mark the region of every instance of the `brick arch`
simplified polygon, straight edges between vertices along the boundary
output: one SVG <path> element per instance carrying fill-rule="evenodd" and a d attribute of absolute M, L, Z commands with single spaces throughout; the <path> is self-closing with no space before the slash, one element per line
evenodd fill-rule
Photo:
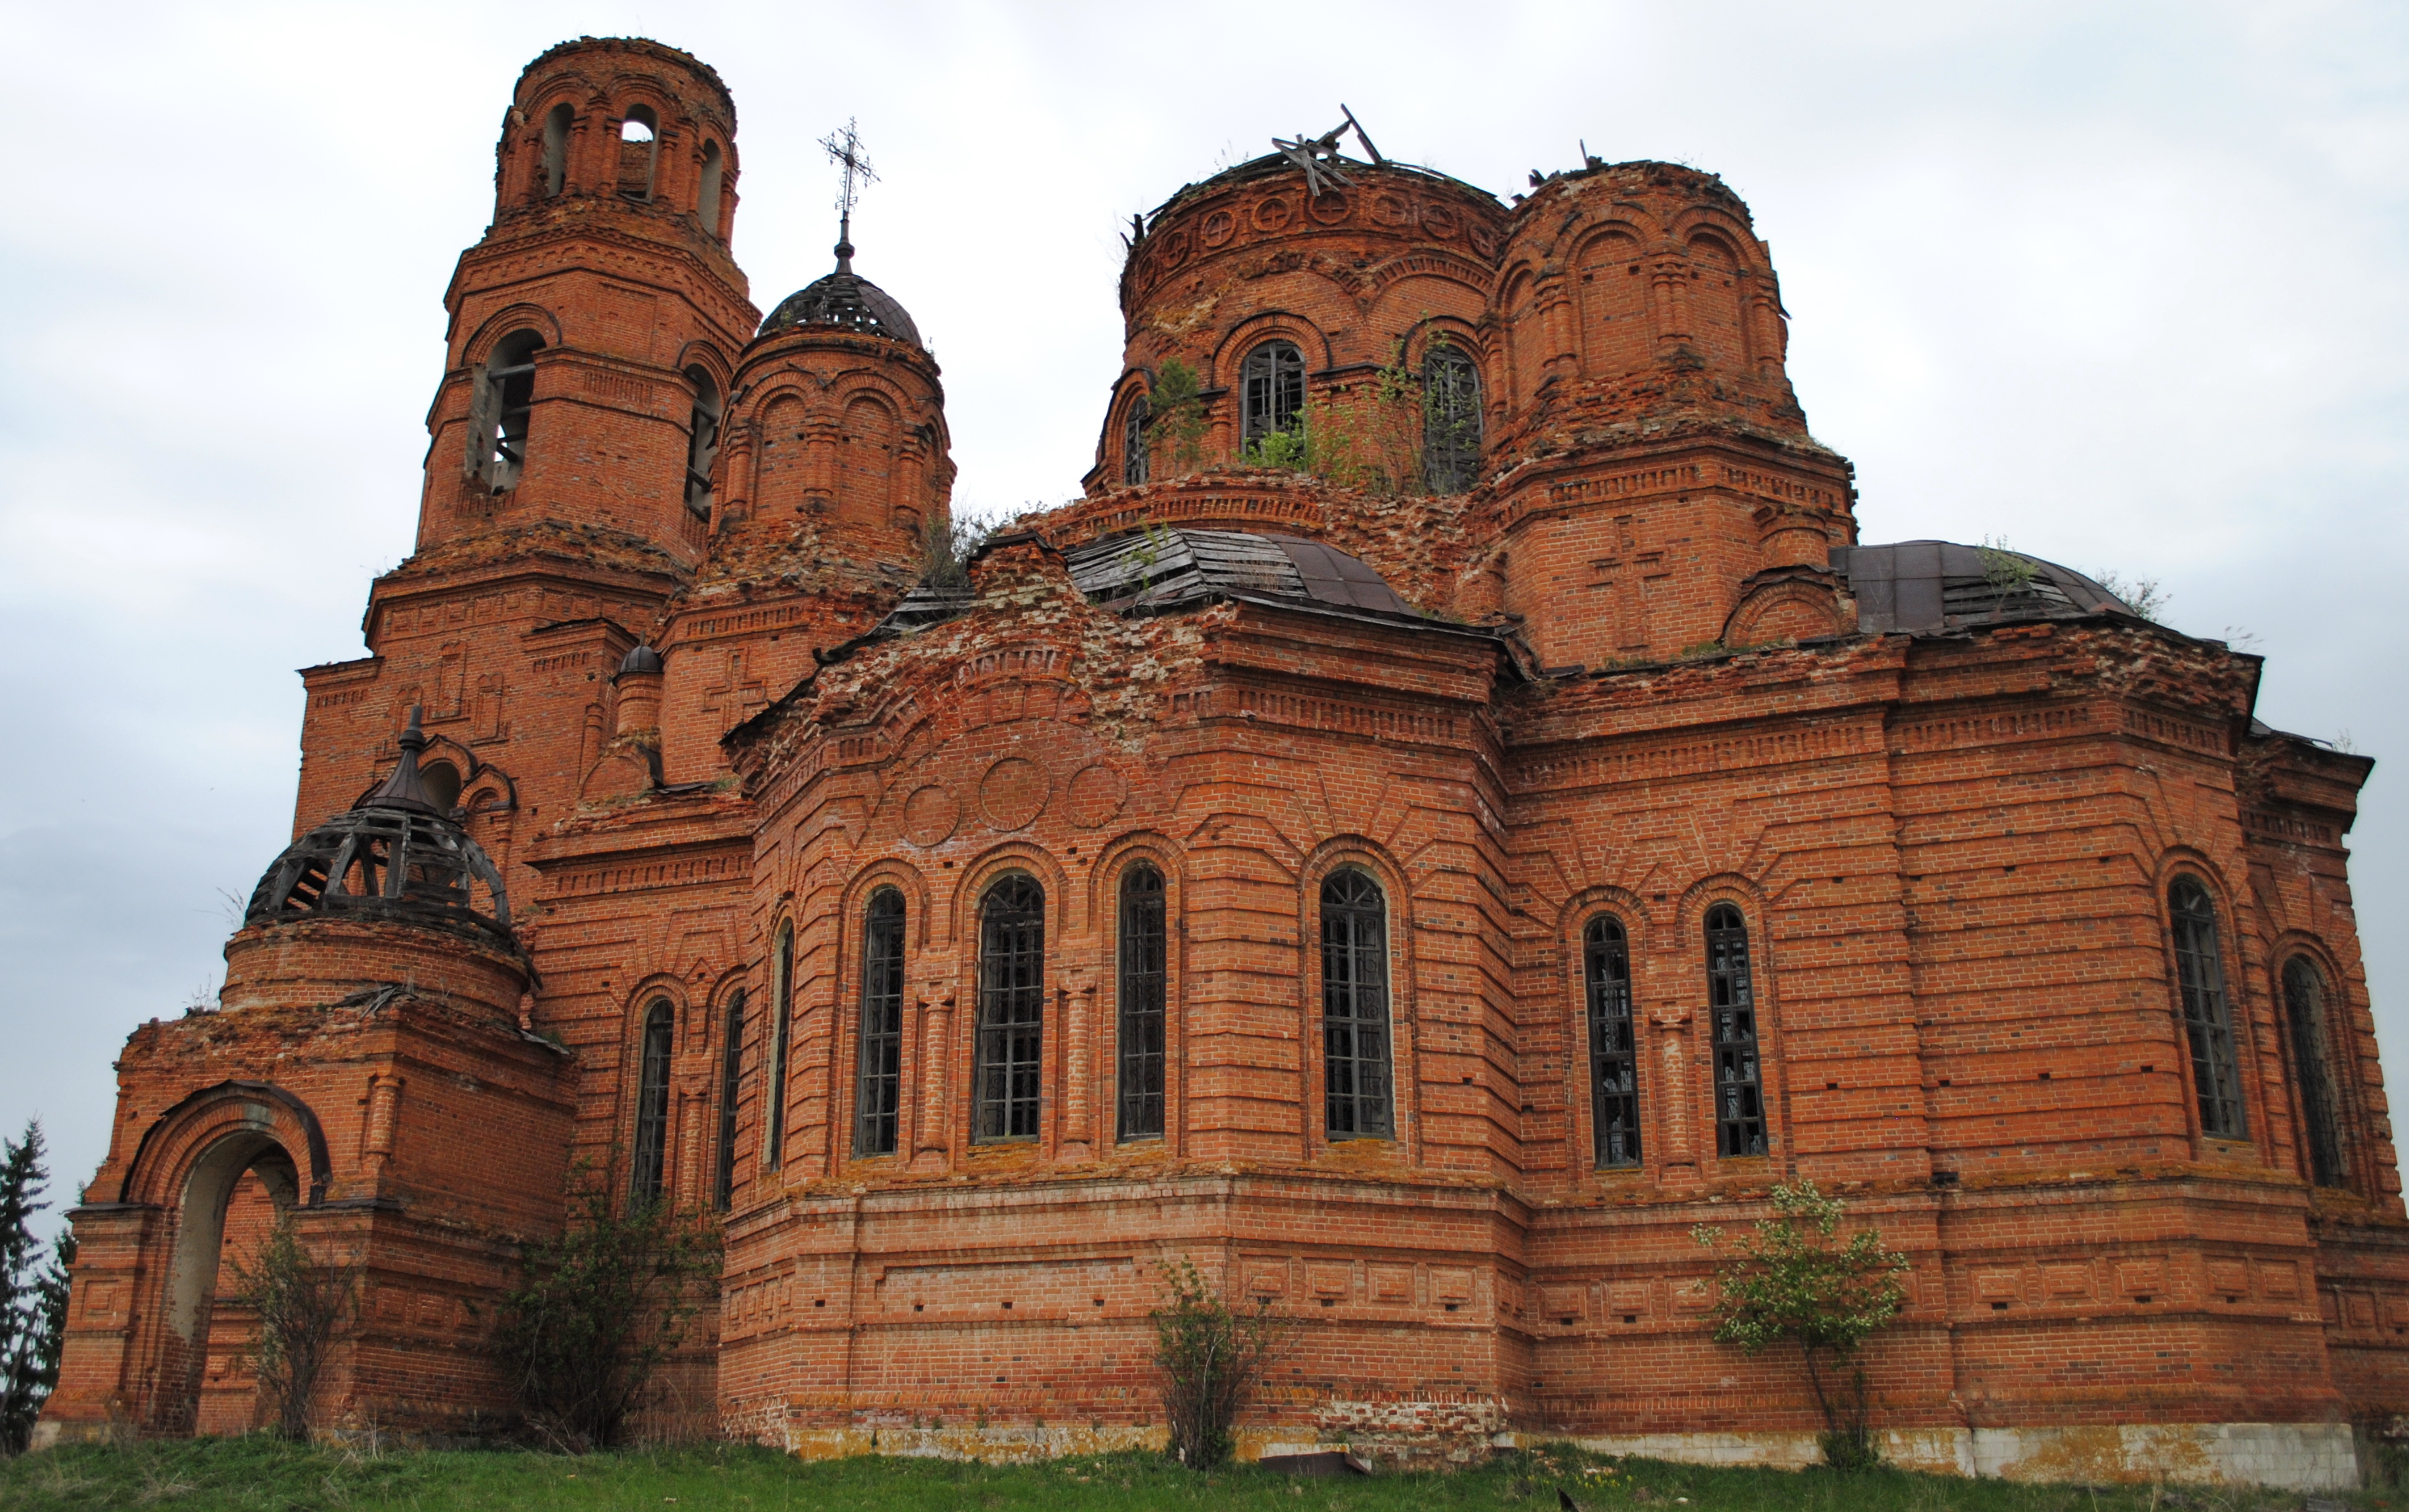
<path fill-rule="evenodd" d="M 989 847 L 963 864 L 959 879 L 948 900 L 947 934 L 958 948 L 970 953 L 962 958 L 975 965 L 979 906 L 990 886 L 1011 871 L 1024 871 L 1035 878 L 1046 894 L 1048 916 L 1047 952 L 1049 972 L 1059 955 L 1059 947 L 1070 938 L 1089 932 L 1092 917 L 1083 905 L 1073 915 L 1073 905 L 1079 900 L 1066 872 L 1044 847 L 1024 840 L 1009 840 Z"/>
<path fill-rule="evenodd" d="M 293 1161 L 297 1172 L 307 1170 L 305 1206 L 321 1206 L 333 1175 L 328 1147 L 319 1116 L 300 1096 L 271 1083 L 230 1079 L 193 1092 L 159 1115 L 145 1130 L 120 1186 L 117 1202 L 170 1206 L 203 1149 L 223 1137 L 248 1130 L 267 1130 L 289 1157 L 297 1147 L 307 1159 Z M 248 1114 L 248 1108 L 265 1105 L 270 1116 L 265 1123 Z"/>
<path fill-rule="evenodd" d="M 1213 350 L 1205 386 L 1230 388 L 1239 381 L 1238 369 L 1247 354 L 1266 340 L 1285 338 L 1294 341 L 1306 357 L 1308 382 L 1315 371 L 1326 371 L 1334 362 L 1328 338 L 1315 323 L 1294 311 L 1275 308 L 1258 311 L 1227 330 Z M 1236 418 L 1234 407 L 1230 413 L 1233 425 Z"/>
<path fill-rule="evenodd" d="M 520 330 L 533 329 L 542 338 L 546 350 L 556 349 L 563 343 L 562 329 L 557 317 L 552 311 L 530 302 L 517 301 L 490 315 L 481 323 L 461 347 L 461 367 L 472 369 L 483 367 L 491 355 L 494 347 L 506 337 Z"/>
<path fill-rule="evenodd" d="M 718 390 L 725 409 L 731 391 L 734 368 L 732 364 L 715 344 L 700 339 L 686 341 L 675 358 L 675 369 L 682 376 L 688 367 L 700 367 L 708 374 Z"/>
<path fill-rule="evenodd" d="M 1719 638 L 1725 645 L 1736 647 L 1805 639 L 1839 633 L 1843 626 L 1836 592 L 1826 584 L 1794 580 L 1759 586 L 1740 600 L 1726 618 Z"/>

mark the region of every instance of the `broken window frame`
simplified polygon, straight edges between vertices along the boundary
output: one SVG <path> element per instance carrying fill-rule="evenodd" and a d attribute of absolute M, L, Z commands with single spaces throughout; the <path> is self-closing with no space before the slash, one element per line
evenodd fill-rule
<path fill-rule="evenodd" d="M 1718 1152 L 1722 1158 L 1761 1157 L 1767 1153 L 1769 1145 L 1762 1085 L 1760 1047 L 1748 927 L 1739 908 L 1727 902 L 1709 907 L 1704 920 L 1713 1051 Z"/>
<path fill-rule="evenodd" d="M 762 1165 L 772 1169 L 782 1162 L 786 1118 L 786 1087 L 790 1049 L 789 1021 L 791 1013 L 794 935 L 792 920 L 782 922 L 777 937 L 772 999 L 771 1054 L 765 1065 L 765 1127 Z"/>
<path fill-rule="evenodd" d="M 2183 874 L 2170 886 L 2168 897 L 2179 996 L 2195 1081 L 2194 1089 L 2203 1135 L 2236 1140 L 2247 1138 L 2238 1060 L 2221 954 L 2221 934 L 2214 899 L 2199 878 Z"/>
<path fill-rule="evenodd" d="M 1620 920 L 1608 914 L 1593 918 L 1584 929 L 1584 967 L 1592 1075 L 1594 1162 L 1597 1169 L 1631 1169 L 1641 1164 L 1642 1145 L 1633 1001 L 1627 932 Z"/>
<path fill-rule="evenodd" d="M 632 1147 L 630 1191 L 631 1205 L 640 1210 L 663 1200 L 667 1172 L 669 1079 L 673 1043 L 674 1011 L 666 998 L 655 998 L 647 1007 L 639 1042 L 639 1077 Z"/>
<path fill-rule="evenodd" d="M 469 424 L 469 472 L 497 494 L 514 487 L 524 473 L 534 397 L 535 358 L 547 345 L 539 331 L 522 327 L 498 340 L 474 380 Z"/>
<path fill-rule="evenodd" d="M 2331 1065 L 2326 1006 L 2330 998 L 2325 972 L 2310 956 L 2295 953 L 2286 963 L 2281 976 L 2286 1021 L 2312 1180 L 2316 1188 L 2338 1188 L 2349 1186 L 2339 1108 Z"/>
<path fill-rule="evenodd" d="M 1320 887 L 1322 969 L 1325 1134 L 1331 1141 L 1394 1137 L 1387 914 L 1384 892 L 1376 879 L 1360 868 L 1346 867 L 1330 873 Z"/>
<path fill-rule="evenodd" d="M 1123 420 L 1122 483 L 1129 486 L 1142 485 L 1149 481 L 1150 464 L 1147 428 L 1151 416 L 1148 396 L 1141 391 L 1130 400 Z"/>
<path fill-rule="evenodd" d="M 1167 897 L 1162 873 L 1149 863 L 1132 866 L 1122 877 L 1118 920 L 1117 1076 L 1119 1142 L 1160 1138 L 1165 1133 L 1167 1036 Z"/>
<path fill-rule="evenodd" d="M 892 1155 L 898 1149 L 901 1099 L 901 1058 L 905 990 L 905 904 L 901 891 L 885 886 L 873 892 L 864 912 L 863 961 L 859 995 L 853 1153 L 858 1157 Z"/>
<path fill-rule="evenodd" d="M 735 1174 L 739 1102 L 742 1084 L 745 994 L 741 986 L 731 994 L 725 1011 L 724 1035 L 714 1197 L 714 1209 L 724 1212 L 731 1207 Z"/>
<path fill-rule="evenodd" d="M 1045 893 L 1037 880 L 1024 872 L 1011 872 L 988 886 L 980 904 L 979 1005 L 975 1047 L 974 1144 L 1023 1143 L 1036 1141 L 1041 1135 L 1045 976 Z"/>
<path fill-rule="evenodd" d="M 1260 343 L 1248 352 L 1241 364 L 1241 446 L 1257 443 L 1274 431 L 1296 431 L 1303 425 L 1305 398 L 1305 368 L 1302 352 L 1296 343 L 1285 338 L 1273 338 Z"/>
<path fill-rule="evenodd" d="M 1423 457 L 1425 486 L 1435 495 L 1463 493 L 1477 482 L 1482 439 L 1479 371 L 1470 353 L 1451 342 L 1435 337 L 1425 351 L 1421 378 L 1424 419 Z"/>
<path fill-rule="evenodd" d="M 695 398 L 689 420 L 689 446 L 685 470 L 685 501 L 689 512 L 707 521 L 714 504 L 712 474 L 719 444 L 724 407 L 715 382 L 706 369 L 695 365 L 685 369 L 685 377 L 695 386 Z"/>

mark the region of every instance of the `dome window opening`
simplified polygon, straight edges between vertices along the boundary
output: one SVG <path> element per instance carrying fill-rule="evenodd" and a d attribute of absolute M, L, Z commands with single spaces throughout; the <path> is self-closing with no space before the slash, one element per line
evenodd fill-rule
<path fill-rule="evenodd" d="M 716 385 L 706 371 L 695 366 L 686 369 L 685 374 L 695 386 L 695 399 L 690 420 L 689 453 L 685 468 L 685 503 L 688 510 L 700 518 L 709 519 L 713 502 L 711 474 L 717 451 L 723 407 Z"/>
<path fill-rule="evenodd" d="M 497 494 L 515 486 L 524 471 L 534 396 L 535 355 L 545 346 L 541 335 L 524 329 L 502 338 L 477 377 L 471 403 L 469 470 Z"/>
<path fill-rule="evenodd" d="M 1242 443 L 1252 448 L 1275 432 L 1293 432 L 1301 428 L 1305 404 L 1305 378 L 1302 353 L 1293 342 L 1275 339 L 1257 346 L 1245 357 L 1241 372 Z"/>
<path fill-rule="evenodd" d="M 555 107 L 546 116 L 542 133 L 543 184 L 545 197 L 556 197 L 563 192 L 566 182 L 570 141 L 574 117 L 572 107 L 564 103 Z"/>
<path fill-rule="evenodd" d="M 1147 482 L 1150 474 L 1147 429 L 1150 415 L 1150 407 L 1147 396 L 1140 394 L 1130 402 L 1124 421 L 1122 482 L 1126 485 L 1139 485 Z"/>
<path fill-rule="evenodd" d="M 622 124 L 616 188 L 621 197 L 639 203 L 650 202 L 653 194 L 658 143 L 658 119 L 650 106 L 631 106 Z"/>
<path fill-rule="evenodd" d="M 1424 359 L 1422 380 L 1424 430 L 1423 458 L 1426 487 L 1435 495 L 1463 493 L 1474 483 L 1480 455 L 1482 424 L 1478 369 L 1468 353 L 1435 338 Z"/>

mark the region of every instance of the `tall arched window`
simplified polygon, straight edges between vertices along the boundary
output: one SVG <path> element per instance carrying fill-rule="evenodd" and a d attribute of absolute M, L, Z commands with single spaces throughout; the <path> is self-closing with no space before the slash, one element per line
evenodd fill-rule
<path fill-rule="evenodd" d="M 1045 958 L 1044 892 L 1032 877 L 1017 872 L 1003 878 L 988 889 L 982 902 L 979 973 L 979 1013 L 976 1040 L 974 1143 L 1034 1140 L 1039 1135 Z"/>
<path fill-rule="evenodd" d="M 880 887 L 870 898 L 865 919 L 858 1059 L 854 1152 L 864 1156 L 892 1154 L 897 1149 L 901 1080 L 900 1070 L 905 979 L 905 914 L 902 895 L 894 887 Z"/>
<path fill-rule="evenodd" d="M 706 141 L 703 149 L 697 204 L 697 217 L 705 234 L 715 238 L 718 232 L 725 167 L 724 154 L 717 141 Z"/>
<path fill-rule="evenodd" d="M 685 375 L 696 390 L 690 419 L 689 454 L 686 462 L 685 497 L 689 511 L 707 520 L 713 502 L 711 474 L 718 445 L 722 406 L 716 384 L 706 370 L 698 366 L 685 369 Z"/>
<path fill-rule="evenodd" d="M 1146 426 L 1150 416 L 1150 406 L 1147 397 L 1141 394 L 1131 400 L 1124 418 L 1123 482 L 1131 486 L 1147 482 L 1150 471 Z"/>
<path fill-rule="evenodd" d="M 725 1015 L 714 1198 L 714 1206 L 721 1211 L 727 1211 L 732 1203 L 739 1096 L 741 1090 L 744 1028 L 744 992 L 740 988 L 729 998 Z"/>
<path fill-rule="evenodd" d="M 640 1071 L 634 1134 L 631 1193 L 637 1206 L 657 1202 L 663 1195 L 668 1122 L 669 1077 L 672 1044 L 673 1011 L 667 1000 L 655 1000 L 646 1012 L 640 1046 Z"/>
<path fill-rule="evenodd" d="M 1435 494 L 1457 494 L 1471 487 L 1476 479 L 1483 437 L 1478 369 L 1469 353 L 1435 337 L 1426 352 L 1423 367 L 1424 467 L 1426 486 Z"/>
<path fill-rule="evenodd" d="M 1165 1090 L 1167 939 L 1164 882 L 1160 871 L 1143 863 L 1129 870 L 1122 880 L 1118 926 L 1118 1138 L 1123 1141 L 1157 1137 L 1164 1133 Z"/>
<path fill-rule="evenodd" d="M 2224 979 L 2215 908 L 2205 887 L 2196 879 L 2185 875 L 2173 882 L 2169 894 L 2178 979 L 2203 1133 L 2238 1139 L 2245 1133 L 2237 1063 Z"/>
<path fill-rule="evenodd" d="M 545 197 L 558 196 L 565 187 L 570 137 L 575 113 L 570 105 L 564 103 L 553 108 L 546 117 L 543 129 L 543 181 Z"/>
<path fill-rule="evenodd" d="M 1585 931 L 1585 961 L 1593 1092 L 1594 1162 L 1600 1169 L 1637 1166 L 1642 1152 L 1627 939 L 1623 924 L 1612 917 L 1593 918 Z"/>
<path fill-rule="evenodd" d="M 2294 956 L 2284 967 L 2283 983 L 2289 1033 L 2313 1180 L 2318 1187 L 2338 1187 L 2345 1184 L 2338 1110 L 2331 1076 L 2324 974 L 2307 956 Z"/>
<path fill-rule="evenodd" d="M 771 1051 L 766 1071 L 763 1163 L 775 1167 L 782 1159 L 785 1126 L 792 996 L 793 927 L 790 922 L 781 924 L 777 937 L 772 1001 Z"/>
<path fill-rule="evenodd" d="M 1330 1138 L 1391 1137 L 1392 1130 L 1389 994 L 1385 899 L 1378 884 L 1365 872 L 1349 868 L 1334 872 L 1321 887 L 1321 918 L 1326 1132 Z"/>
<path fill-rule="evenodd" d="M 655 111 L 645 105 L 631 106 L 623 121 L 616 187 L 621 196 L 636 202 L 648 202 L 652 197 L 657 157 L 658 119 Z"/>
<path fill-rule="evenodd" d="M 1714 1053 L 1719 1153 L 1725 1157 L 1764 1155 L 1767 1148 L 1750 948 L 1746 925 L 1738 908 L 1718 903 L 1706 914 L 1706 939 Z"/>
<path fill-rule="evenodd" d="M 1241 371 L 1242 442 L 1256 443 L 1274 431 L 1294 430 L 1301 423 L 1305 403 L 1304 361 L 1297 346 L 1287 340 L 1271 340 L 1253 348 L 1244 359 Z"/>
<path fill-rule="evenodd" d="M 501 338 L 477 374 L 472 393 L 467 461 L 469 476 L 480 478 L 496 493 L 513 487 L 523 472 L 532 406 L 535 354 L 546 345 L 541 336 L 533 330 L 519 330 Z"/>

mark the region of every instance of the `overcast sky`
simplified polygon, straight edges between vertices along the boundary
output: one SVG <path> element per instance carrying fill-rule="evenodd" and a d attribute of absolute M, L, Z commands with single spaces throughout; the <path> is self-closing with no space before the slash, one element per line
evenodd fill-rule
<path fill-rule="evenodd" d="M 2263 651 L 2262 718 L 2382 758 L 2351 843 L 2369 973 L 2395 1075 L 2409 1062 L 2409 735 L 2401 627 L 2409 389 L 2409 6 L 2052 4 L 1401 6 L 450 5 L 0 5 L 0 72 L 12 123 L 0 243 L 0 1127 L 43 1116 L 65 1193 L 97 1165 L 112 1108 L 111 1056 L 132 1027 L 215 990 L 236 905 L 290 834 L 304 665 L 357 655 L 368 583 L 409 549 L 453 260 L 489 219 L 494 141 L 518 70 L 545 47 L 574 35 L 646 34 L 715 65 L 738 98 L 743 174 L 735 248 L 762 309 L 828 268 L 835 181 L 814 141 L 853 116 L 882 175 L 857 217 L 859 268 L 906 303 L 944 367 L 962 507 L 994 511 L 1075 495 L 1118 364 L 1118 228 L 1184 184 L 1352 108 L 1384 151 L 1507 194 L 1580 156 L 1671 159 L 1719 172 L 1752 205 L 1793 315 L 1790 370 L 1817 437 L 1856 463 L 1864 540 L 1994 538 L 2068 565 L 2159 580 L 2174 626 Z"/>

